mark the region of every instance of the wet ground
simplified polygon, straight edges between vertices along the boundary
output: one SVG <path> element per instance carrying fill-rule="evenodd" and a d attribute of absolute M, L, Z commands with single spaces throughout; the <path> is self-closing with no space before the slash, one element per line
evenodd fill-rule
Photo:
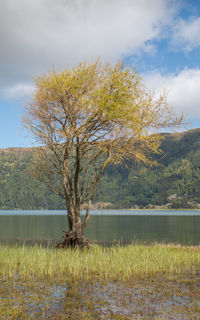
<path fill-rule="evenodd" d="M 157 278 L 146 280 L 134 280 L 123 283 L 106 283 L 102 284 L 95 282 L 90 284 L 82 283 L 69 283 L 46 281 L 38 282 L 36 281 L 26 282 L 22 280 L 10 281 L 0 281 L 0 319 L 14 319 L 58 319 L 82 320 L 115 319 L 122 320 L 126 319 L 141 320 L 153 319 L 166 320 L 191 320 L 195 319 L 200 320 L 200 278 L 196 278 L 178 279 L 171 279 Z"/>

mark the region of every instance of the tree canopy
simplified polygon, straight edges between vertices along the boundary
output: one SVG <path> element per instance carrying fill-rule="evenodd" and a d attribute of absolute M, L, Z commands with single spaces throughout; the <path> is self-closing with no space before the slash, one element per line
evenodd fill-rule
<path fill-rule="evenodd" d="M 137 71 L 118 63 L 114 64 L 103 63 L 98 59 L 94 63 L 88 64 L 84 62 L 79 64 L 73 68 L 64 70 L 58 72 L 54 70 L 35 78 L 36 90 L 31 100 L 26 107 L 25 122 L 40 144 L 45 147 L 40 148 L 42 156 L 39 161 L 36 172 L 39 179 L 48 185 L 52 191 L 58 194 L 66 200 L 69 228 L 77 240 L 77 234 L 83 234 L 89 215 L 89 203 L 93 200 L 97 186 L 106 167 L 111 163 L 119 163 L 123 160 L 130 158 L 149 165 L 154 163 L 150 154 L 159 152 L 160 138 L 159 132 L 161 128 L 170 128 L 178 126 L 182 123 L 182 117 L 178 118 L 169 105 L 165 93 L 157 97 L 147 91 L 142 80 Z M 80 206 L 85 201 L 89 202 L 83 223 L 80 218 Z"/>

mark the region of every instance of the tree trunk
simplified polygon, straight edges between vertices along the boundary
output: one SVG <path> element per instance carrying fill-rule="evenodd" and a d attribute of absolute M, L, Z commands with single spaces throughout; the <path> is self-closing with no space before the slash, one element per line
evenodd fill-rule
<path fill-rule="evenodd" d="M 90 241 L 84 236 L 84 230 L 83 225 L 81 221 L 80 216 L 76 218 L 76 222 L 75 220 L 74 224 L 70 216 L 68 214 L 68 219 L 69 231 L 64 231 L 63 240 L 57 244 L 56 248 L 65 248 L 63 247 L 72 248 L 78 248 L 76 247 L 82 248 L 87 247 L 88 249 L 91 245 Z"/>

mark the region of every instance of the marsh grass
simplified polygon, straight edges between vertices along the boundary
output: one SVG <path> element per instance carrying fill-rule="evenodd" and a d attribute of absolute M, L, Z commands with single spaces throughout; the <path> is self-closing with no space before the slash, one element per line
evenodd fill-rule
<path fill-rule="evenodd" d="M 200 309 L 200 299 L 198 271 L 200 267 L 200 247 L 186 247 L 171 245 L 154 244 L 150 246 L 135 244 L 122 247 L 118 246 L 107 248 L 95 246 L 88 250 L 57 250 L 36 245 L 32 246 L 20 246 L 0 245 L 0 319 L 64 319 L 86 320 L 111 319 L 119 320 L 128 319 L 146 319 L 174 319 L 178 320 L 199 319 Z"/>
<path fill-rule="evenodd" d="M 81 250 L 77 249 L 73 250 L 68 249 L 58 250 L 35 245 L 36 246 L 16 246 L 0 245 L 0 274 L 1 280 L 15 278 L 31 279 L 35 278 L 39 279 L 60 280 L 89 281 L 93 280 L 104 281 L 125 281 L 133 279 L 146 279 L 153 276 L 164 275 L 170 277 L 177 275 L 195 275 L 200 269 L 200 247 L 185 247 L 173 245 L 155 244 L 149 246 L 133 244 L 123 247 L 118 246 L 114 247 L 106 248 L 95 246 L 89 249 Z"/>

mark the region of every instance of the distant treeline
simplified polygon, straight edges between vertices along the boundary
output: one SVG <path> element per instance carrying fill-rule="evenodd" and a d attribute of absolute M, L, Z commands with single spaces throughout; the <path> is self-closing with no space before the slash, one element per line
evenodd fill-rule
<path fill-rule="evenodd" d="M 200 202 L 200 128 L 181 133 L 163 134 L 162 153 L 156 156 L 159 166 L 152 168 L 136 165 L 133 161 L 119 166 L 110 165 L 106 170 L 102 178 L 100 188 L 98 188 L 94 202 L 102 202 L 111 203 L 114 208 L 148 207 L 159 206 L 168 206 L 174 208 L 184 208 L 197 207 Z M 34 152 L 34 148 L 10 148 L 10 149 L 0 149 L 0 209 L 65 209 L 65 203 L 61 198 L 51 193 L 45 185 L 39 183 L 33 176 L 31 168 Z"/>

